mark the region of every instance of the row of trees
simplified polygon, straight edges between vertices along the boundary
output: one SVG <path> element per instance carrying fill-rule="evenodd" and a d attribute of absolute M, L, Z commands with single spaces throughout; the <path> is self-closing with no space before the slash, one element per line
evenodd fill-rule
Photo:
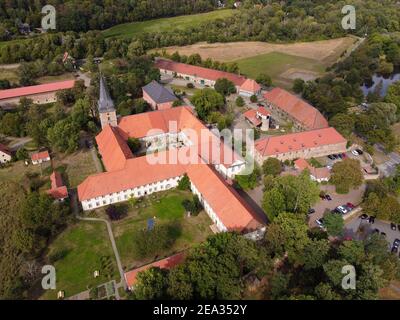
<path fill-rule="evenodd" d="M 67 223 L 70 218 L 69 206 L 64 204 L 55 204 L 51 198 L 44 194 L 40 194 L 36 191 L 32 191 L 28 195 L 21 186 L 15 183 L 5 182 L 0 184 L 0 196 L 2 200 L 0 203 L 0 215 L 1 219 L 0 230 L 0 297 L 3 299 L 14 299 L 23 297 L 24 290 L 30 286 L 36 280 L 40 270 L 38 267 L 38 260 L 46 247 L 48 240 L 60 232 Z"/>
<path fill-rule="evenodd" d="M 364 241 L 344 241 L 330 242 L 326 233 L 318 229 L 309 230 L 304 217 L 291 213 L 281 213 L 267 228 L 264 241 L 252 242 L 235 233 L 223 233 L 209 237 L 206 242 L 190 250 L 184 262 L 171 270 L 151 268 L 138 274 L 133 299 L 172 299 L 177 300 L 200 299 L 240 299 L 245 297 L 247 285 L 255 278 L 264 279 L 269 285 L 257 290 L 265 290 L 263 298 L 272 299 L 313 300 L 332 300 L 377 299 L 379 289 L 387 285 L 391 280 L 400 278 L 400 263 L 397 257 L 388 252 L 386 240 L 377 235 L 372 236 Z M 356 288 L 348 291 L 342 287 L 343 267 L 351 265 L 356 271 Z"/>
<path fill-rule="evenodd" d="M 64 15 L 57 21 L 61 25 L 66 24 L 66 28 L 60 27 L 61 31 L 70 30 L 65 33 L 50 34 L 19 42 L 15 42 L 2 46 L 0 50 L 0 63 L 7 63 L 18 62 L 22 60 L 31 61 L 38 59 L 52 59 L 67 51 L 76 59 L 86 57 L 90 55 L 110 58 L 125 57 L 129 54 L 143 52 L 150 49 L 176 45 L 192 44 L 201 41 L 213 42 L 246 41 L 252 40 L 273 42 L 280 41 L 317 40 L 345 36 L 346 32 L 339 23 L 331 23 L 331 21 L 340 21 L 342 4 L 319 1 L 317 5 L 315 3 L 283 2 L 274 1 L 262 7 L 253 8 L 252 5 L 246 6 L 236 14 L 223 19 L 219 19 L 180 29 L 165 30 L 149 33 L 142 33 L 130 39 L 104 38 L 101 32 L 95 31 L 79 34 L 71 31 L 81 31 L 87 29 L 86 14 L 78 14 L 79 10 L 72 5 L 74 17 Z M 357 10 L 357 28 L 356 33 L 363 36 L 365 32 L 397 31 L 400 29 L 399 22 L 399 13 L 395 3 L 384 4 L 371 0 L 358 3 Z M 152 1 L 141 0 L 147 4 L 143 8 L 133 1 L 134 10 L 122 10 L 107 17 L 111 19 L 121 16 L 128 20 L 132 20 L 132 15 L 144 12 L 147 17 L 154 17 L 147 14 L 147 6 L 151 4 L 151 11 L 158 11 L 160 15 L 173 15 L 181 12 L 165 14 L 165 11 L 182 10 L 177 4 L 169 6 L 164 3 L 172 0 L 158 1 L 156 6 Z M 208 1 L 179 0 L 189 4 L 190 12 L 197 12 L 192 8 Z M 114 6 L 113 10 L 118 8 L 119 4 Z M 108 25 L 103 23 L 100 28 Z"/>
<path fill-rule="evenodd" d="M 103 0 L 94 2 L 86 1 L 70 0 L 65 3 L 51 3 L 55 6 L 57 14 L 57 29 L 61 31 L 72 31 L 80 32 L 97 29 L 103 29 L 108 28 L 114 25 L 128 22 L 146 20 L 161 17 L 165 17 L 203 12 L 213 10 L 216 6 L 216 2 L 212 0 L 161 0 L 157 1 L 143 0 L 133 0 L 128 2 L 121 0 L 111 2 Z M 18 17 L 18 22 L 27 22 L 32 28 L 39 28 L 41 25 L 42 14 L 41 13 L 42 7 L 48 3 L 42 0 L 38 1 L 31 0 L 27 1 L 10 0 L 3 3 L 0 7 L 0 40 L 5 40 L 19 34 L 18 26 L 15 21 Z"/>

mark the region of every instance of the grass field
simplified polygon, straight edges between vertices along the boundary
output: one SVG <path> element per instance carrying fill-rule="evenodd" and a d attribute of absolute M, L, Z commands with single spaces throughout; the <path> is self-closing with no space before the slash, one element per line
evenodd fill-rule
<path fill-rule="evenodd" d="M 269 53 L 235 61 L 237 62 L 242 73 L 249 77 L 254 79 L 261 73 L 265 73 L 271 76 L 275 85 L 280 85 L 285 87 L 290 86 L 291 82 L 290 80 L 283 77 L 282 74 L 288 70 L 293 69 L 301 69 L 302 74 L 319 75 L 323 73 L 325 69 L 323 64 L 311 59 L 275 52 Z"/>
<path fill-rule="evenodd" d="M 19 77 L 17 73 L 17 69 L 11 69 L 1 68 L 0 66 L 0 80 L 6 80 L 10 81 L 11 84 L 18 85 L 19 83 Z"/>
<path fill-rule="evenodd" d="M 126 217 L 119 221 L 113 222 L 113 229 L 117 245 L 121 258 L 123 266 L 126 271 L 131 269 L 151 262 L 157 257 L 157 259 L 171 255 L 176 252 L 184 250 L 190 247 L 194 244 L 204 241 L 212 232 L 209 226 L 213 223 L 205 212 L 201 212 L 198 216 L 193 216 L 189 218 L 185 216 L 185 211 L 182 205 L 183 199 L 192 199 L 192 194 L 188 191 L 171 190 L 164 192 L 155 194 L 147 197 L 141 202 L 137 204 L 134 209 L 130 209 Z M 155 224 L 160 225 L 175 222 L 179 223 L 181 228 L 180 232 L 173 247 L 166 251 L 157 253 L 156 256 L 145 259 L 139 259 L 133 255 L 134 247 L 132 239 L 134 233 L 147 227 L 147 219 L 156 217 Z"/>
<path fill-rule="evenodd" d="M 112 251 L 105 224 L 98 222 L 84 222 L 82 221 L 70 227 L 61 234 L 50 246 L 47 257 L 50 257 L 55 254 L 61 254 L 61 258 L 53 263 L 56 269 L 57 284 L 57 290 L 52 290 L 46 292 L 41 299 L 56 299 L 56 295 L 59 290 L 64 290 L 66 297 L 68 297 L 86 290 L 90 287 L 109 281 L 111 279 L 118 279 L 119 275 L 114 256 Z M 92 273 L 96 270 L 100 270 L 100 277 L 94 278 Z M 102 257 L 106 257 L 109 262 L 106 266 L 104 263 Z"/>
<path fill-rule="evenodd" d="M 68 178 L 68 183 L 69 187 L 73 188 L 78 186 L 85 178 L 97 172 L 92 156 L 89 150 L 84 149 L 69 155 L 57 155 L 53 160 L 53 164 L 54 168 L 61 168 L 65 173 Z"/>
<path fill-rule="evenodd" d="M 103 33 L 105 37 L 126 37 L 128 38 L 144 32 L 156 32 L 171 31 L 175 29 L 182 29 L 193 26 L 197 26 L 203 22 L 214 20 L 220 18 L 225 18 L 235 14 L 235 10 L 228 9 L 224 10 L 218 10 L 206 13 L 166 18 L 157 19 L 140 22 L 129 23 L 118 25 L 104 31 Z"/>

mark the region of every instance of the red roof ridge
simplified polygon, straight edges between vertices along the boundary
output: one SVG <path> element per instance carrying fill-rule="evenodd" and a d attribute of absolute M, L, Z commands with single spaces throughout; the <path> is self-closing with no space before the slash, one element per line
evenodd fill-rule
<path fill-rule="evenodd" d="M 55 91 L 69 89 L 73 88 L 76 80 L 64 80 L 66 81 L 61 81 L 49 83 L 30 86 L 3 90 L 0 90 L 0 100 L 13 98 L 30 95 L 38 94 Z"/>

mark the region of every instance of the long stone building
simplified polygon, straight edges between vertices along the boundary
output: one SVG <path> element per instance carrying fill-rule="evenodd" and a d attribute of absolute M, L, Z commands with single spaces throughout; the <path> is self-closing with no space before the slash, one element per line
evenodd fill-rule
<path fill-rule="evenodd" d="M 19 103 L 21 98 L 27 98 L 32 99 L 35 104 L 42 104 L 51 103 L 56 101 L 56 93 L 59 91 L 73 88 L 76 80 L 66 80 L 68 81 L 63 81 L 31 86 L 4 90 L 0 90 L 0 107 L 6 109 L 10 109 Z"/>
<path fill-rule="evenodd" d="M 278 136 L 272 136 L 257 140 L 255 143 L 253 156 L 258 163 L 262 164 L 267 158 L 272 157 L 282 161 L 298 159 L 300 158 L 307 159 L 314 157 L 326 156 L 332 154 L 342 153 L 346 152 L 347 140 L 331 126 L 327 128 L 319 129 L 296 133 L 294 133 Z"/>
<path fill-rule="evenodd" d="M 243 96 L 249 97 L 253 95 L 257 95 L 261 93 L 261 87 L 257 82 L 251 79 L 232 73 L 211 69 L 172 61 L 158 58 L 155 63 L 155 66 L 159 69 L 161 74 L 180 77 L 186 80 L 202 86 L 206 86 L 213 87 L 218 79 L 225 78 L 233 82 L 238 93 Z"/>

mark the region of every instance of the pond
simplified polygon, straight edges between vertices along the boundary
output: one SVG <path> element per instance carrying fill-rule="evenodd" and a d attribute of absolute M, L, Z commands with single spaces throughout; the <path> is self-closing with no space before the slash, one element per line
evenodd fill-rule
<path fill-rule="evenodd" d="M 372 81 L 365 82 L 361 87 L 361 89 L 363 92 L 364 96 L 367 96 L 369 92 L 373 93 L 377 88 L 379 91 L 379 86 L 381 86 L 380 92 L 380 96 L 383 97 L 385 96 L 389 86 L 393 83 L 397 81 L 400 81 L 400 70 L 395 70 L 397 71 L 388 76 L 379 75 L 377 74 L 373 75 Z"/>

